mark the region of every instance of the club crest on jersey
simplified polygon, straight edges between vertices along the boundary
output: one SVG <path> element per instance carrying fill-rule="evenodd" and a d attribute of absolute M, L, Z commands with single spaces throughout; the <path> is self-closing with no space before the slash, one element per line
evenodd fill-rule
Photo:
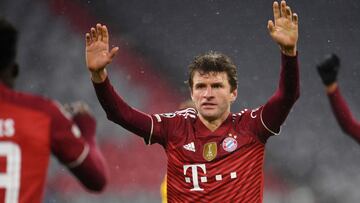
<path fill-rule="evenodd" d="M 232 137 L 228 137 L 224 139 L 222 143 L 222 146 L 225 151 L 229 152 L 233 152 L 237 147 L 237 143 L 236 139 L 235 139 Z"/>
<path fill-rule="evenodd" d="M 208 161 L 212 161 L 216 157 L 217 153 L 217 146 L 216 142 L 209 142 L 211 143 L 206 143 L 203 148 L 203 155 L 204 159 Z"/>

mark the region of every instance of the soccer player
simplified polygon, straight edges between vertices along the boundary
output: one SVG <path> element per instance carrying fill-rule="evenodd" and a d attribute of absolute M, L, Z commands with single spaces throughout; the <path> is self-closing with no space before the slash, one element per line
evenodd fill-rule
<path fill-rule="evenodd" d="M 338 56 L 334 54 L 329 56 L 317 66 L 317 69 L 322 81 L 326 88 L 326 92 L 328 96 L 330 103 L 331 107 L 338 122 L 342 130 L 353 138 L 360 144 L 360 122 L 355 119 L 352 114 L 345 100 L 341 94 L 337 81 L 337 76 L 340 66 L 340 60 Z"/>
<path fill-rule="evenodd" d="M 255 109 L 249 110 L 245 109 L 237 113 L 230 113 L 230 107 L 237 97 L 237 72 L 236 67 L 230 58 L 220 53 L 210 52 L 196 57 L 189 67 L 189 79 L 190 93 L 196 108 L 181 110 L 173 113 L 155 114 L 151 115 L 138 111 L 130 106 L 116 93 L 109 80 L 106 68 L 118 51 L 118 46 L 109 50 L 109 37 L 106 25 L 98 24 L 86 34 L 86 62 L 98 98 L 109 119 L 143 138 L 147 144 L 157 143 L 163 146 L 168 157 L 167 174 L 167 197 L 169 202 L 262 202 L 263 196 L 263 172 L 265 143 L 270 136 L 278 134 L 281 126 L 299 95 L 299 81 L 297 55 L 298 25 L 298 17 L 283 0 L 282 3 L 273 2 L 274 21 L 268 21 L 268 28 L 270 35 L 280 47 L 282 61 L 279 85 L 273 96 L 263 105 Z"/>
<path fill-rule="evenodd" d="M 66 112 L 56 103 L 48 99 L 38 96 L 18 92 L 13 89 L 18 72 L 18 67 L 16 60 L 17 30 L 9 23 L 2 19 L 0 21 L 0 65 L 0 203 L 37 203 L 42 202 L 42 199 L 50 154 L 54 154 L 77 178 L 87 189 L 98 192 L 103 190 L 107 181 L 106 165 L 102 156 L 96 145 L 95 138 L 95 133 L 96 123 L 93 117 L 89 113 L 85 105 L 81 103 L 76 103 L 69 106 L 70 114 Z"/>

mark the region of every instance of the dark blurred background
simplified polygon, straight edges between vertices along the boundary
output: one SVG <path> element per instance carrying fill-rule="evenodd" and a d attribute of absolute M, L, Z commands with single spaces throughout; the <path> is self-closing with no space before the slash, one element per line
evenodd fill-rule
<path fill-rule="evenodd" d="M 18 59 L 21 70 L 17 89 L 51 97 L 63 103 L 79 100 L 89 103 L 98 122 L 98 141 L 104 151 L 111 170 L 110 184 L 102 195 L 88 195 L 56 160 L 52 160 L 48 178 L 47 192 L 44 202 L 160 202 L 159 186 L 166 170 L 166 156 L 160 146 L 145 146 L 142 140 L 107 120 L 97 100 L 85 66 L 84 51 L 84 34 L 98 22 L 108 25 L 112 46 L 120 46 L 120 51 L 110 69 L 111 81 L 126 101 L 139 109 L 150 113 L 175 111 L 180 103 L 189 98 L 187 86 L 187 66 L 196 55 L 211 50 L 220 51 L 230 56 L 238 66 L 239 88 L 238 99 L 231 111 L 239 111 L 244 108 L 254 108 L 266 102 L 275 90 L 279 80 L 280 50 L 267 33 L 267 20 L 273 17 L 271 0 L 252 1 L 248 0 L 168 0 L 130 1 L 118 0 L 78 1 L 62 0 L 0 0 L 0 15 L 16 25 L 20 32 Z M 359 78 L 360 58 L 360 23 L 359 1 L 321 0 L 289 0 L 288 3 L 299 16 L 299 41 L 298 45 L 301 74 L 301 96 L 282 128 L 281 135 L 269 139 L 266 150 L 265 184 L 264 203 L 349 203 L 360 202 L 359 188 L 360 184 L 360 146 L 340 130 L 331 111 L 322 85 L 315 69 L 316 64 L 328 53 L 336 53 L 343 59 L 339 79 L 341 89 L 356 118 L 360 119 L 360 85 Z"/>

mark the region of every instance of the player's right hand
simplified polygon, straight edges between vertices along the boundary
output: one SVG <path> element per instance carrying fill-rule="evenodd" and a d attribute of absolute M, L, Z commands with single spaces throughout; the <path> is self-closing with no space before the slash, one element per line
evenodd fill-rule
<path fill-rule="evenodd" d="M 92 72 L 97 72 L 102 71 L 106 68 L 104 67 L 109 64 L 119 49 L 118 47 L 113 47 L 109 53 L 109 36 L 107 28 L 105 25 L 97 24 L 95 29 L 93 26 L 90 30 L 90 33 L 86 33 L 86 64 L 88 69 Z"/>
<path fill-rule="evenodd" d="M 338 71 L 340 67 L 340 61 L 339 57 L 335 54 L 330 54 L 332 55 L 327 56 L 324 61 L 323 61 L 317 65 L 317 69 L 319 74 L 321 78 L 323 83 L 327 86 L 328 86 L 336 82 L 337 78 Z"/>
<path fill-rule="evenodd" d="M 90 109 L 88 105 L 84 102 L 80 101 L 76 101 L 76 102 L 64 104 L 64 109 L 73 116 L 77 115 L 78 114 L 87 114 L 91 115 Z"/>
<path fill-rule="evenodd" d="M 87 141 L 94 141 L 93 139 L 95 135 L 96 127 L 96 121 L 94 117 L 92 115 L 89 107 L 86 103 L 81 101 L 77 101 L 69 104 L 64 104 L 64 108 L 67 112 L 71 114 L 73 120 L 80 129 L 82 135 L 85 139 Z"/>

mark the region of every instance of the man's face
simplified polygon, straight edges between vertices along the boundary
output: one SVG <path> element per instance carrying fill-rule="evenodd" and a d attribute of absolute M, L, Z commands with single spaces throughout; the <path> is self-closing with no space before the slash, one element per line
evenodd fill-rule
<path fill-rule="evenodd" d="M 209 121 L 213 121 L 219 119 L 225 118 L 230 111 L 230 106 L 233 101 L 235 101 L 237 94 L 237 89 L 231 92 L 230 91 L 231 88 L 228 79 L 226 72 L 213 72 L 202 74 L 196 71 L 193 77 L 193 84 L 191 94 L 192 100 L 194 101 L 196 109 L 203 118 Z"/>

